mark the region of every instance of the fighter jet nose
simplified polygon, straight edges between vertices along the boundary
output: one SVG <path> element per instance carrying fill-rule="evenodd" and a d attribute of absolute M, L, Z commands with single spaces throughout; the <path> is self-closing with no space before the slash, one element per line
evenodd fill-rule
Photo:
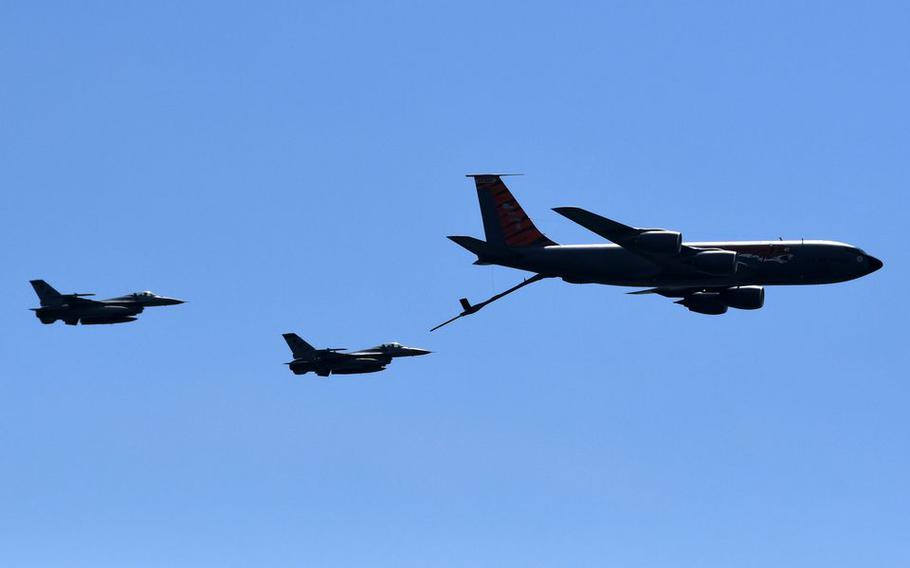
<path fill-rule="evenodd" d="M 178 299 L 174 298 L 162 298 L 161 300 L 163 305 L 177 305 L 185 303 L 185 301 L 183 300 Z"/>

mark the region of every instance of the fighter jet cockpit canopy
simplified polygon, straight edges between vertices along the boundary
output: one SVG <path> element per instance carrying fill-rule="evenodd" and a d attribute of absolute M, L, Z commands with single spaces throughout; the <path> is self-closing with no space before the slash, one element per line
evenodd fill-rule
<path fill-rule="evenodd" d="M 157 297 L 155 296 L 157 295 L 150 291 L 144 291 L 140 292 L 136 292 L 132 294 L 133 296 L 140 297 L 150 298 L 151 297 Z"/>
<path fill-rule="evenodd" d="M 397 342 L 393 342 L 389 343 L 385 343 L 380 345 L 381 350 L 382 349 L 399 349 L 403 348 L 403 345 Z"/>

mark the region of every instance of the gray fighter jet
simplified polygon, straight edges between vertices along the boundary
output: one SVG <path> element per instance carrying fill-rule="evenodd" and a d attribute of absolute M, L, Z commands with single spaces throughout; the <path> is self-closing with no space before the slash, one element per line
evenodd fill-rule
<path fill-rule="evenodd" d="M 80 323 L 84 325 L 125 323 L 137 320 L 135 316 L 142 312 L 146 307 L 175 305 L 185 303 L 181 300 L 157 295 L 148 291 L 140 292 L 103 300 L 90 300 L 85 298 L 94 295 L 89 293 L 61 294 L 44 280 L 32 280 L 30 282 L 40 300 L 41 308 L 31 308 L 42 323 L 51 324 L 60 319 L 67 325 L 76 325 Z"/>
<path fill-rule="evenodd" d="M 882 268 L 883 262 L 859 248 L 845 243 L 823 240 L 734 241 L 684 243 L 680 232 L 656 228 L 635 228 L 575 207 L 558 207 L 554 211 L 600 236 L 613 244 L 559 245 L 540 232 L 505 185 L 500 174 L 468 175 L 474 179 L 486 237 L 485 241 L 466 236 L 447 237 L 477 256 L 476 265 L 494 264 L 532 272 L 533 276 L 509 290 L 473 306 L 465 299 L 460 300 L 464 311 L 434 329 L 477 311 L 488 304 L 533 282 L 552 277 L 571 283 L 592 283 L 623 286 L 648 287 L 630 294 L 654 294 L 678 299 L 677 303 L 694 312 L 713 315 L 724 314 L 728 308 L 757 309 L 763 306 L 765 285 L 800 285 L 835 283 L 859 278 Z"/>
<path fill-rule="evenodd" d="M 424 355 L 432 352 L 426 350 L 404 346 L 396 342 L 383 344 L 367 349 L 348 352 L 341 348 L 316 349 L 294 333 L 286 333 L 282 335 L 293 353 L 294 360 L 286 363 L 294 374 L 300 375 L 313 372 L 322 377 L 327 377 L 331 374 L 354 374 L 381 372 L 394 358 Z"/>

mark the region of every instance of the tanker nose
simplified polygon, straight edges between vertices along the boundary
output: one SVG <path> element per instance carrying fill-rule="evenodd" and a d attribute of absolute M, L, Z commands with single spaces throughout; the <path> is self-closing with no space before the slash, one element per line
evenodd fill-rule
<path fill-rule="evenodd" d="M 883 262 L 875 257 L 871 256 L 867 256 L 868 269 L 868 273 L 875 272 L 883 267 Z"/>

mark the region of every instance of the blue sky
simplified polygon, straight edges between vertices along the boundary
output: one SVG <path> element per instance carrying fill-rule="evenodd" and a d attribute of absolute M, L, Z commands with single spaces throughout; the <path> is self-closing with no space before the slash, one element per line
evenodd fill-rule
<path fill-rule="evenodd" d="M 11 566 L 769 566 L 897 566 L 910 564 L 910 514 L 906 322 L 910 53 L 906 3 L 771 2 L 767 3 L 335 3 L 11 3 L 0 8 L 0 200 L 3 273 L 0 363 L 0 563 Z M 599 240 L 548 209 L 575 204 L 631 224 L 680 229 L 688 239 L 828 238 L 850 242 L 885 260 L 885 269 L 859 281 L 834 286 L 771 288 L 764 309 L 716 318 L 691 314 L 662 298 L 624 296 L 624 289 L 546 281 L 430 336 L 427 329 L 457 312 L 457 297 L 479 299 L 521 280 L 518 271 L 477 266 L 445 234 L 482 234 L 473 188 L 463 173 L 517 170 L 510 186 L 539 227 L 558 243 Z M 136 324 L 77 328 L 40 325 L 32 314 L 31 278 L 45 278 L 61 290 L 111 296 L 144 288 L 190 300 L 180 307 L 149 310 Z M 288 373 L 285 331 L 296 331 L 316 345 L 356 348 L 392 339 L 434 350 L 433 356 L 398 362 L 382 374 L 324 380 Z"/>

